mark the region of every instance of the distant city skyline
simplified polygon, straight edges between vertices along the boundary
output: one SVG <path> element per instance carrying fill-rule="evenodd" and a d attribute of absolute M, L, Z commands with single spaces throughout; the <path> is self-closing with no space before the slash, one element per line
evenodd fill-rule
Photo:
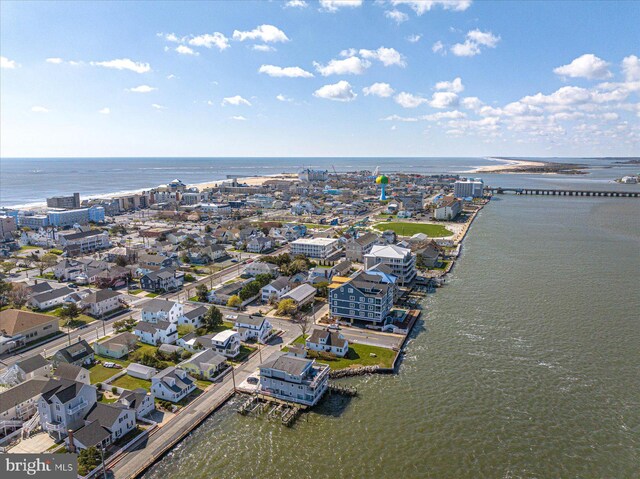
<path fill-rule="evenodd" d="M 468 0 L 292 1 L 276 2 L 114 2 L 104 3 L 3 1 L 0 5 L 0 153 L 1 157 L 218 156 L 343 156 L 522 156 L 637 156 L 640 144 L 640 32 L 640 4 L 636 2 L 481 2 Z"/>

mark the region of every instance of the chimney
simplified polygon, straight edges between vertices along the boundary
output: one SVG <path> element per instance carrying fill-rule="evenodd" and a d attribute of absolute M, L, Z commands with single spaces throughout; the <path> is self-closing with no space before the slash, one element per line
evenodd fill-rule
<path fill-rule="evenodd" d="M 70 453 L 74 453 L 75 451 L 74 438 L 72 429 L 70 429 L 66 432 L 68 432 L 68 448 L 67 448 Z"/>

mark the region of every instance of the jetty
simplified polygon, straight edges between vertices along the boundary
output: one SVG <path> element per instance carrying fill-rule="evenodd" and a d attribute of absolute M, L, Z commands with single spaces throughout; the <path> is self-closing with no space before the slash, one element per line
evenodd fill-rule
<path fill-rule="evenodd" d="M 486 187 L 484 192 L 489 192 L 493 194 L 499 194 L 512 193 L 518 195 L 561 196 L 592 197 L 615 197 L 640 198 L 640 190 L 636 191 L 614 191 L 592 190 L 549 189 L 533 188 Z"/>

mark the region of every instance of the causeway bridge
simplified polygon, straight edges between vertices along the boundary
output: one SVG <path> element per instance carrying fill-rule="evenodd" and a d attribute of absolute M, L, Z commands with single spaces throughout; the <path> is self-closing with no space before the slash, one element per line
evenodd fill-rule
<path fill-rule="evenodd" d="M 527 187 L 521 188 L 495 187 L 485 187 L 485 192 L 489 192 L 493 194 L 498 194 L 513 193 L 519 195 L 542 195 L 565 196 L 581 196 L 614 197 L 640 198 L 640 190 L 636 191 L 613 191 L 591 190 L 548 189 L 534 188 Z"/>

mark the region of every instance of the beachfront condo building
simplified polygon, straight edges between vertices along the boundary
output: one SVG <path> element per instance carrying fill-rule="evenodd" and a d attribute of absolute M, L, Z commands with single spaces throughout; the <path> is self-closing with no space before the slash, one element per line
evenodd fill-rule
<path fill-rule="evenodd" d="M 339 242 L 337 239 L 327 238 L 300 238 L 290 243 L 291 247 L 291 254 L 294 256 L 300 254 L 304 255 L 310 258 L 326 259 L 330 256 L 337 250 Z"/>

